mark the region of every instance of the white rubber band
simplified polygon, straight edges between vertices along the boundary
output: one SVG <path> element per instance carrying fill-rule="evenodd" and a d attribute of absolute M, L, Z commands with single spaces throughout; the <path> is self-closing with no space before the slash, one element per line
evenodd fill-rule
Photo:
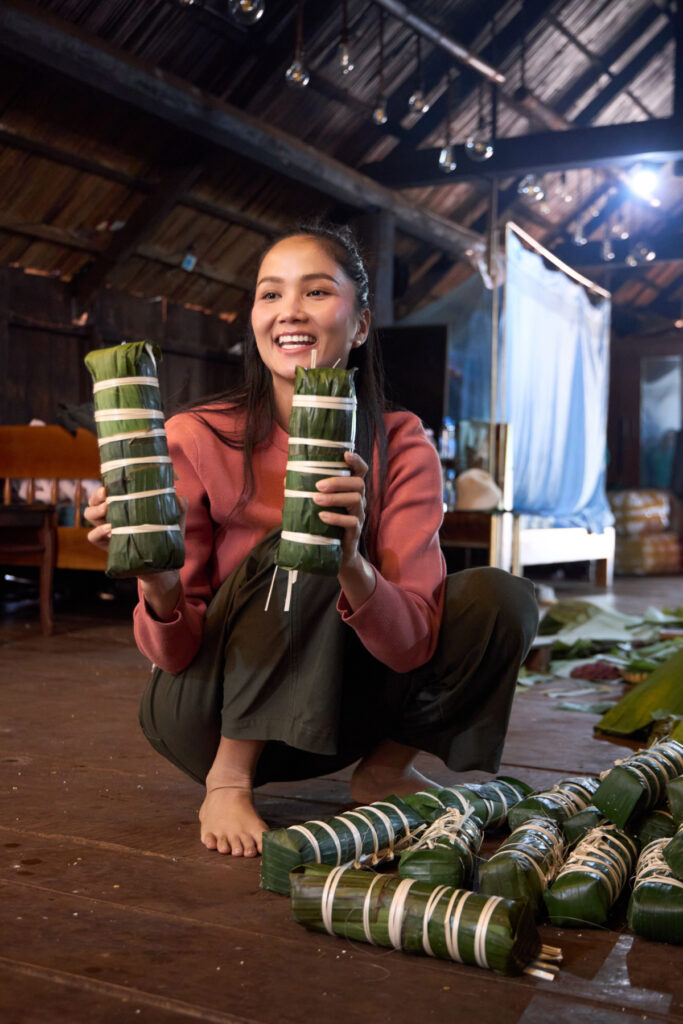
<path fill-rule="evenodd" d="M 342 852 L 339 838 L 334 830 L 327 822 L 320 820 L 311 820 L 308 824 L 314 824 L 324 829 L 332 838 L 336 849 L 337 856 L 336 865 L 340 865 L 342 860 Z"/>
<path fill-rule="evenodd" d="M 390 802 L 382 801 L 377 801 L 371 806 L 383 806 L 391 808 L 392 811 L 398 815 L 401 820 L 406 833 L 407 835 L 410 831 L 410 824 L 406 817 L 399 807 Z"/>
<path fill-rule="evenodd" d="M 351 471 L 344 462 L 312 460 L 289 460 L 286 465 L 286 470 L 303 474 L 330 476 L 351 476 Z"/>
<path fill-rule="evenodd" d="M 334 907 L 334 898 L 338 884 L 347 868 L 344 865 L 333 868 L 327 878 L 323 889 L 321 905 L 321 909 L 323 924 L 327 932 L 332 935 L 335 934 L 333 926 L 332 915 Z"/>
<path fill-rule="evenodd" d="M 354 449 L 354 441 L 336 441 L 323 439 L 296 437 L 289 437 L 288 445 L 297 445 L 317 447 L 321 447 L 342 448 L 352 450 Z"/>
<path fill-rule="evenodd" d="M 123 495 L 117 495 L 107 496 L 106 500 L 107 506 L 113 502 L 129 501 L 166 494 L 175 494 L 175 487 L 169 487 L 160 489 L 135 492 Z"/>
<path fill-rule="evenodd" d="M 371 944 L 376 945 L 375 941 L 371 934 L 370 925 L 371 895 L 375 884 L 384 876 L 377 874 L 372 881 L 366 892 L 363 905 L 362 920 L 365 937 L 367 942 Z"/>
<path fill-rule="evenodd" d="M 132 419 L 164 419 L 164 415 L 163 410 L 159 409 L 124 408 L 122 409 L 104 409 L 95 411 L 94 418 L 96 422 L 103 422 Z"/>
<path fill-rule="evenodd" d="M 496 907 L 501 901 L 501 897 L 492 896 L 488 898 L 485 905 L 480 914 L 476 926 L 474 940 L 474 955 L 476 963 L 481 967 L 487 969 L 489 966 L 486 954 L 486 938 L 491 917 Z"/>
<path fill-rule="evenodd" d="M 98 445 L 101 447 L 114 442 L 126 441 L 141 438 L 166 437 L 166 431 L 164 427 L 141 431 L 126 432 L 98 438 Z"/>
<path fill-rule="evenodd" d="M 340 546 L 341 543 L 339 539 L 304 533 L 289 531 L 281 531 L 281 539 L 289 542 L 303 544 L 312 544 L 332 546 Z"/>
<path fill-rule="evenodd" d="M 348 829 L 352 836 L 354 842 L 355 854 L 355 861 L 358 861 L 362 855 L 363 851 L 363 843 L 361 835 L 358 829 L 354 823 L 347 821 L 344 815 L 334 816 L 333 820 L 339 821 Z"/>
<path fill-rule="evenodd" d="M 298 394 L 294 394 L 292 401 L 292 407 L 314 408 L 318 408 L 343 411 L 355 411 L 357 407 L 357 402 L 356 398 L 347 396 L 314 395 Z"/>
<path fill-rule="evenodd" d="M 396 837 L 395 831 L 392 823 L 386 814 L 374 805 L 368 805 L 360 810 L 374 813 L 380 820 L 384 826 L 387 833 L 387 842 L 390 849 L 392 850 L 395 843 Z"/>
<path fill-rule="evenodd" d="M 457 962 L 462 962 L 459 951 L 459 946 L 457 938 L 457 928 L 462 910 L 461 906 L 456 916 L 452 910 L 457 901 L 463 904 L 468 897 L 462 889 L 454 889 L 446 909 L 444 916 L 444 937 L 450 959 Z"/>
<path fill-rule="evenodd" d="M 159 388 L 159 383 L 158 378 L 154 377 L 140 376 L 132 376 L 128 377 L 107 379 L 93 384 L 93 392 L 94 394 L 108 389 L 130 385 L 144 385 Z"/>
<path fill-rule="evenodd" d="M 429 926 L 437 905 L 444 893 L 449 891 L 451 887 L 444 885 L 439 885 L 430 893 L 425 910 L 423 918 L 422 937 L 422 943 L 424 951 L 430 956 L 435 957 L 429 938 Z"/>
<path fill-rule="evenodd" d="M 318 491 L 301 491 L 285 488 L 284 494 L 285 498 L 302 498 L 312 499 L 321 495 L 322 492 Z"/>
<path fill-rule="evenodd" d="M 321 863 L 321 853 L 319 845 L 313 833 L 304 825 L 295 825 L 289 827 L 288 831 L 298 831 L 304 836 L 311 846 L 313 850 L 316 863 Z"/>
<path fill-rule="evenodd" d="M 111 531 L 111 535 L 123 535 L 142 534 L 162 532 L 180 532 L 180 525 L 176 524 L 163 525 L 161 524 L 141 524 L 128 526 L 113 527 Z"/>
<path fill-rule="evenodd" d="M 372 836 L 373 842 L 373 853 L 376 857 L 379 851 L 379 838 L 375 829 L 371 822 L 358 810 L 345 811 L 345 817 L 353 816 L 362 821 L 366 825 Z"/>
<path fill-rule="evenodd" d="M 415 883 L 417 879 L 402 879 L 395 890 L 389 910 L 388 917 L 388 935 L 391 945 L 397 950 L 401 950 L 401 937 L 404 913 L 406 900 L 410 889 Z"/>
<path fill-rule="evenodd" d="M 123 468 L 132 465 L 140 465 L 144 464 L 149 465 L 153 464 L 160 465 L 171 464 L 172 461 L 170 456 L 158 455 L 130 458 L 125 458 L 107 461 L 101 464 L 101 473 L 105 473 Z"/>

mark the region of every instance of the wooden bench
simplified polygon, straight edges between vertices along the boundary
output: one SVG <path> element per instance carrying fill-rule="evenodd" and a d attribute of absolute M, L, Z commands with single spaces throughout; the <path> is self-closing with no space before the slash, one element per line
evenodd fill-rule
<path fill-rule="evenodd" d="M 88 542 L 87 535 L 90 528 L 82 518 L 82 507 L 86 502 L 83 481 L 100 478 L 100 462 L 96 435 L 80 428 L 75 436 L 58 426 L 0 426 L 0 478 L 4 479 L 3 500 L 0 509 L 0 564 L 12 566 L 37 566 L 40 571 L 40 614 L 43 633 L 50 634 L 53 627 L 52 597 L 54 568 L 104 571 L 107 559 L 106 553 Z M 59 480 L 74 480 L 73 525 L 61 525 L 58 521 Z M 35 500 L 37 480 L 49 480 L 50 495 L 49 502 Z M 26 501 L 18 501 L 14 495 L 13 482 L 27 481 Z"/>

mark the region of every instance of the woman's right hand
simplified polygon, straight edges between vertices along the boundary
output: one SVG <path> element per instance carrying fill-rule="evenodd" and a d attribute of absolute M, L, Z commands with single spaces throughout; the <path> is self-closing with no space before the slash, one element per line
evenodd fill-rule
<path fill-rule="evenodd" d="M 84 511 L 84 516 L 93 528 L 88 532 L 87 539 L 94 545 L 106 551 L 109 547 L 112 527 L 106 520 L 107 507 L 105 486 L 100 486 L 94 490 L 89 499 L 88 504 Z"/>

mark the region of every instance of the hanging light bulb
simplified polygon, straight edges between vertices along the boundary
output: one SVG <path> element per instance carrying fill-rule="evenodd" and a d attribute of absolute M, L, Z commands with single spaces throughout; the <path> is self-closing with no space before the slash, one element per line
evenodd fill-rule
<path fill-rule="evenodd" d="M 378 8 L 379 20 L 379 77 L 377 98 L 372 115 L 372 119 L 375 124 L 379 126 L 386 124 L 387 120 L 387 100 L 384 89 L 384 12 L 382 8 Z"/>
<path fill-rule="evenodd" d="M 343 75 L 349 74 L 354 68 L 348 43 L 348 23 L 347 0 L 342 0 L 342 28 L 338 52 L 339 66 Z"/>
<path fill-rule="evenodd" d="M 229 0 L 228 7 L 229 14 L 236 22 L 246 25 L 252 25 L 258 22 L 262 17 L 265 11 L 265 0 Z M 194 2 L 194 0 L 186 0 L 186 2 Z"/>
<path fill-rule="evenodd" d="M 643 241 L 635 243 L 626 257 L 626 262 L 628 266 L 633 267 L 643 263 L 655 261 L 656 257 L 656 252 L 647 245 Z"/>
<path fill-rule="evenodd" d="M 303 18 L 304 0 L 298 0 L 297 9 L 297 23 L 295 55 L 294 59 L 285 72 L 286 81 L 291 85 L 298 88 L 304 88 L 309 84 L 310 78 L 309 72 L 305 65 L 303 58 Z"/>
<path fill-rule="evenodd" d="M 623 221 L 617 220 L 612 226 L 611 230 L 613 237 L 622 240 L 628 240 L 630 234 L 628 229 Z"/>
<path fill-rule="evenodd" d="M 561 173 L 559 182 L 556 189 L 556 194 L 560 201 L 568 204 L 573 201 L 573 197 L 572 192 L 568 189 L 567 184 L 566 172 L 561 172 Z"/>
<path fill-rule="evenodd" d="M 416 77 L 415 86 L 409 98 L 408 104 L 410 109 L 419 115 L 426 113 L 429 109 L 429 104 L 426 99 L 423 84 L 421 58 L 421 40 L 419 35 L 416 35 L 416 50 L 417 54 Z"/>
<path fill-rule="evenodd" d="M 517 190 L 518 195 L 531 204 L 542 201 L 545 197 L 545 192 L 543 187 L 534 174 L 527 174 L 519 183 Z"/>
<path fill-rule="evenodd" d="M 584 226 L 582 222 L 578 221 L 574 232 L 572 240 L 575 245 L 580 246 L 586 245 L 588 240 L 584 231 Z"/>
<path fill-rule="evenodd" d="M 477 128 L 467 139 L 465 145 L 465 150 L 469 158 L 475 162 L 483 162 L 489 159 L 493 154 L 493 146 L 488 128 L 484 117 L 483 108 L 483 98 L 482 87 L 480 83 L 478 95 L 478 104 L 479 108 L 478 113 Z"/>
<path fill-rule="evenodd" d="M 440 150 L 438 161 L 439 169 L 445 173 L 450 173 L 456 169 L 456 161 L 454 153 L 452 122 L 453 96 L 453 81 L 451 68 L 449 66 L 448 73 L 446 96 L 446 137 L 444 146 Z"/>
<path fill-rule="evenodd" d="M 611 261 L 616 257 L 609 237 L 605 237 L 601 243 L 601 249 L 600 251 L 602 259 L 607 262 Z"/>

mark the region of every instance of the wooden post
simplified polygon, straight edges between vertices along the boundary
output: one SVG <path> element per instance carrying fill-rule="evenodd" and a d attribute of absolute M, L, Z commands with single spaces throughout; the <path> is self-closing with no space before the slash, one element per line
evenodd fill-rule
<path fill-rule="evenodd" d="M 9 269 L 0 267 L 0 422 L 7 423 L 8 411 L 8 393 L 9 341 Z"/>

